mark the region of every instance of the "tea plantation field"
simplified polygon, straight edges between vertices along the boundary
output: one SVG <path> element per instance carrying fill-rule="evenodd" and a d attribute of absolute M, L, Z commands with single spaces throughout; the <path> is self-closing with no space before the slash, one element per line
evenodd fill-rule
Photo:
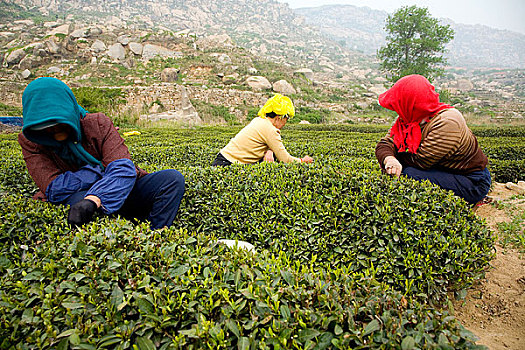
<path fill-rule="evenodd" d="M 494 236 L 463 201 L 428 183 L 392 178 L 381 174 L 374 155 L 375 143 L 388 131 L 386 126 L 285 126 L 282 139 L 292 156 L 312 155 L 315 164 L 265 164 L 212 169 L 210 165 L 216 154 L 241 127 L 205 127 L 192 129 L 143 128 L 140 135 L 125 138 L 136 164 L 148 171 L 176 168 L 186 176 L 186 192 L 176 221 L 171 229 L 151 232 L 146 223 L 134 223 L 118 218 L 99 217 L 81 229 L 73 230 L 65 225 L 67 208 L 30 200 L 35 187 L 27 172 L 14 134 L 0 134 L 0 348 L 113 349 L 231 348 L 242 349 L 390 349 L 476 349 L 475 337 L 446 311 L 447 298 L 466 289 L 482 277 L 494 253 Z M 493 128 L 473 128 L 490 161 L 492 176 L 498 182 L 525 180 L 525 127 Z M 255 245 L 256 253 L 229 249 L 215 241 L 220 238 L 245 240 Z"/>

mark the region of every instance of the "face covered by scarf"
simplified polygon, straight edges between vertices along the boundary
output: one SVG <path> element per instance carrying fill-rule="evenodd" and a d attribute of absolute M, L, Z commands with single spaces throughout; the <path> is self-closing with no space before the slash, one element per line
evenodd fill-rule
<path fill-rule="evenodd" d="M 80 121 L 88 113 L 80 106 L 79 106 L 73 93 L 69 87 L 61 81 L 55 78 L 43 77 L 32 81 L 25 89 L 22 97 L 23 111 L 23 125 L 22 132 L 27 139 L 33 142 L 50 148 L 61 158 L 70 163 L 80 166 L 88 164 L 96 166 L 102 166 L 102 163 L 87 152 L 81 145 L 82 133 Z M 48 126 L 57 124 L 63 124 L 68 126 L 70 130 L 69 137 L 64 141 L 58 141 L 54 139 L 52 135 L 41 130 Z"/>
<path fill-rule="evenodd" d="M 387 91 L 379 96 L 379 104 L 383 107 L 394 111 L 399 115 L 391 129 L 390 133 L 399 152 L 409 152 L 415 154 L 421 142 L 421 132 L 420 123 L 432 117 L 442 110 L 454 107 L 447 104 L 439 102 L 439 94 L 435 92 L 435 89 L 426 78 L 420 75 L 408 75 L 399 80 Z"/>

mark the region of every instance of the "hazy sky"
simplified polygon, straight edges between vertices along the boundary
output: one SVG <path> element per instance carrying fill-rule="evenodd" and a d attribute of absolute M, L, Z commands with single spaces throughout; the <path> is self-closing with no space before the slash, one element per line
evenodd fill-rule
<path fill-rule="evenodd" d="M 413 0 L 277 0 L 280 2 L 288 3 L 292 8 L 307 7 L 314 7 L 332 4 L 346 4 L 358 6 L 367 6 L 373 9 L 383 10 L 390 13 L 402 6 L 416 5 L 420 7 L 427 7 L 433 17 L 442 18 L 442 17 L 449 18 L 458 23 L 469 24 L 481 24 L 500 29 L 506 29 L 525 34 L 525 0 Z"/>

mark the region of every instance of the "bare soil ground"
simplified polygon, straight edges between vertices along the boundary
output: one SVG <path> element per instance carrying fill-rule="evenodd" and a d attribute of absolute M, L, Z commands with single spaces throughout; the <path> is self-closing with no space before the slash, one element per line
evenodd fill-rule
<path fill-rule="evenodd" d="M 468 329 L 481 339 L 476 343 L 487 346 L 492 350 L 525 350 L 525 255 L 509 247 L 503 248 L 500 244 L 496 244 L 497 257 L 491 262 L 491 267 L 488 271 L 484 280 L 469 291 L 465 300 L 456 301 L 454 306 L 457 319 Z M 477 208 L 476 214 L 485 219 L 489 227 L 498 235 L 497 223 L 502 222 L 510 222 L 511 218 L 505 210 L 493 204 L 486 204 Z M 525 209 L 525 199 L 512 199 L 516 192 L 506 189 L 503 184 L 495 184 L 494 189 L 489 194 L 495 201 L 512 205 L 522 213 Z"/>

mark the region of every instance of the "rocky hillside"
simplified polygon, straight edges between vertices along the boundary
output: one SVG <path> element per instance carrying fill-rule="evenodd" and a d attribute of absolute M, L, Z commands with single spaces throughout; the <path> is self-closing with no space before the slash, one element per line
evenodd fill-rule
<path fill-rule="evenodd" d="M 357 53 L 346 50 L 336 43 L 329 42 L 317 29 L 313 29 L 306 25 L 304 19 L 298 16 L 285 4 L 272 0 L 129 0 L 100 1 L 88 2 L 81 0 L 4 0 L 3 3 L 22 8 L 11 12 L 11 17 L 23 11 L 37 11 L 40 15 L 59 18 L 65 14 L 78 19 L 87 20 L 109 18 L 113 21 L 117 19 L 127 26 L 133 26 L 137 28 L 151 28 L 155 26 L 162 26 L 174 32 L 190 32 L 198 36 L 207 35 L 228 34 L 238 45 L 248 49 L 254 54 L 266 57 L 273 62 L 288 64 L 296 64 L 307 61 L 309 65 L 334 69 L 334 62 L 345 70 L 357 65 L 358 61 L 371 60 Z"/>
<path fill-rule="evenodd" d="M 204 0 L 193 0 L 184 3 L 201 4 L 206 11 L 187 7 L 188 13 L 175 22 L 174 8 L 161 8 L 147 1 L 129 1 L 124 8 L 121 2 L 104 2 L 83 7 L 76 1 L 40 1 L 0 2 L 0 115 L 20 115 L 22 89 L 34 78 L 40 76 L 54 76 L 66 81 L 82 99 L 83 106 L 95 100 L 103 102 L 103 111 L 128 120 L 144 115 L 151 120 L 172 119 L 191 123 L 236 123 L 250 117 L 273 91 L 292 96 L 301 118 L 313 122 L 391 122 L 394 115 L 377 106 L 377 96 L 388 87 L 385 77 L 370 61 L 323 39 L 311 29 L 298 27 L 288 35 L 263 34 L 266 27 L 271 34 L 277 23 L 293 28 L 289 21 L 297 20 L 284 5 L 269 0 L 258 8 L 256 1 L 216 2 L 217 12 L 209 12 Z M 525 75 L 522 71 L 504 70 L 456 70 L 449 70 L 445 78 L 437 83 L 438 89 L 445 89 L 442 97 L 467 112 L 494 120 L 523 120 L 525 88 Z M 301 30 L 312 30 L 311 40 L 293 42 Z M 257 30 L 261 31 L 258 38 L 247 42 L 241 41 L 242 36 Z M 225 30 L 217 24 L 222 10 L 226 28 L 237 28 L 238 32 Z M 230 19 L 236 16 L 256 22 L 242 25 Z M 274 12 L 263 16 L 268 7 L 284 13 Z M 239 15 L 243 11 L 250 11 L 252 5 L 255 12 Z M 231 13 L 226 10 L 224 4 L 230 4 Z"/>
<path fill-rule="evenodd" d="M 455 38 L 448 46 L 449 65 L 470 68 L 525 68 L 525 35 L 505 30 L 499 30 L 480 25 L 467 25 L 456 23 L 448 19 L 442 19 L 442 23 L 451 25 L 455 32 Z M 348 5 L 332 5 L 319 7 L 295 9 L 296 13 L 302 15 L 308 24 L 316 27 L 333 39 L 351 48 L 373 56 L 379 47 L 384 44 L 386 33 L 384 29 L 385 23 L 388 13 L 383 11 L 373 10 L 367 7 L 359 7 Z"/>

